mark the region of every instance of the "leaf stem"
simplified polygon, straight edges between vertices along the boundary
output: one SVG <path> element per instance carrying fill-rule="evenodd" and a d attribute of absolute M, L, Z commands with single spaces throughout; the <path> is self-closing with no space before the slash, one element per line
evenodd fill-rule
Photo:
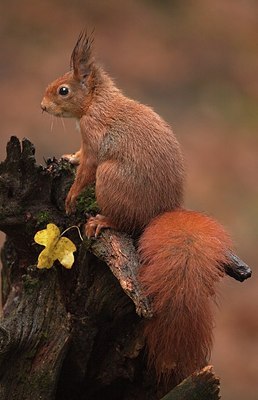
<path fill-rule="evenodd" d="M 74 226 L 69 227 L 63 231 L 60 235 L 61 238 L 67 231 L 68 231 L 74 228 L 76 228 L 78 232 L 79 238 L 80 236 L 81 241 L 83 241 L 83 238 L 81 234 L 80 230 L 78 226 L 74 225 Z"/>

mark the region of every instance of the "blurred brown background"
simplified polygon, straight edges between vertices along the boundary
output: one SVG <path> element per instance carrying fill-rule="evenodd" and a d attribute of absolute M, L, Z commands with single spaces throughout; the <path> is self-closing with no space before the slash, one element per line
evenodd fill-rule
<path fill-rule="evenodd" d="M 127 95 L 153 106 L 173 127 L 183 147 L 188 166 L 188 176 L 186 205 L 190 208 L 205 211 L 214 216 L 226 226 L 234 238 L 238 255 L 253 267 L 253 278 L 242 285 L 226 277 L 221 287 L 220 307 L 216 314 L 215 344 L 212 361 L 218 374 L 221 378 L 223 400 L 258 399 L 258 303 L 256 267 L 257 260 L 258 212 L 257 200 L 258 192 L 258 78 L 258 3 L 254 0 L 197 0 L 193 1 L 117 0 L 102 1 L 34 0 L 2 0 L 0 4 L 0 30 L 1 46 L 0 73 L 1 93 L 0 97 L 1 135 L 0 159 L 4 159 L 6 142 L 12 134 L 22 137 L 27 136 L 36 146 L 38 163 L 43 163 L 43 157 L 59 156 L 78 149 L 80 140 L 73 121 L 53 119 L 49 115 L 41 115 L 40 104 L 42 95 L 47 84 L 68 69 L 70 54 L 78 34 L 83 27 L 95 28 L 95 45 L 97 57 Z"/>

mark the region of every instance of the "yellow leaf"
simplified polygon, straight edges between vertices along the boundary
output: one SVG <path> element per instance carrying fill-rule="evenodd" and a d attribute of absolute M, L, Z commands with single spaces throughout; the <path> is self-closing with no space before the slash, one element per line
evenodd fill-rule
<path fill-rule="evenodd" d="M 55 260 L 55 259 L 53 256 L 53 255 L 49 249 L 50 248 L 46 248 L 39 254 L 38 258 L 38 262 L 37 267 L 41 269 L 45 268 L 49 268 L 48 269 L 52 267 Z"/>
<path fill-rule="evenodd" d="M 35 242 L 46 247 L 39 255 L 37 267 L 41 269 L 44 268 L 51 268 L 57 259 L 65 268 L 71 268 L 74 262 L 74 257 L 73 252 L 76 252 L 76 247 L 73 242 L 69 239 L 65 237 L 61 237 L 59 228 L 55 224 L 51 223 L 47 225 L 47 228 L 36 233 L 34 237 Z"/>
<path fill-rule="evenodd" d="M 58 239 L 60 235 L 60 231 L 58 227 L 55 224 L 51 223 L 47 225 L 47 229 L 42 230 L 37 232 L 34 237 L 35 242 L 42 245 L 47 246 L 51 245 L 54 241 L 58 240 Z"/>
<path fill-rule="evenodd" d="M 61 237 L 58 242 L 56 246 L 55 251 L 56 257 L 62 265 L 66 268 L 71 268 L 73 264 L 74 260 L 74 255 L 72 253 L 76 251 L 76 247 L 73 242 L 69 239 L 65 237 Z"/>

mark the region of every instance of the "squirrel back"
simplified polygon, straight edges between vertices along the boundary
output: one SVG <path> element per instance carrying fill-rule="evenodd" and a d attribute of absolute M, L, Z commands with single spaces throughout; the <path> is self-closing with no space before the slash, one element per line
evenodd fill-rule
<path fill-rule="evenodd" d="M 103 140 L 99 154 L 99 162 L 96 178 L 96 195 L 102 214 L 112 219 L 117 229 L 132 234 L 141 232 L 152 219 L 165 211 L 175 209 L 181 206 L 183 201 L 183 186 L 185 177 L 183 159 L 179 144 L 170 127 L 150 108 L 127 98 L 123 97 L 117 108 L 114 121 Z"/>

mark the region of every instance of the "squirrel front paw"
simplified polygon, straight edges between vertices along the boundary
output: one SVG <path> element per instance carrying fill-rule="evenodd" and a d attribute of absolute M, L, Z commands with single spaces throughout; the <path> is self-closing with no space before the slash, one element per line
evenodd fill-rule
<path fill-rule="evenodd" d="M 66 154 L 62 155 L 61 159 L 67 160 L 68 161 L 73 165 L 79 165 L 80 163 L 80 153 L 82 152 L 78 151 L 76 153 L 70 154 Z"/>
<path fill-rule="evenodd" d="M 71 188 L 66 198 L 65 205 L 66 214 L 71 214 L 75 212 L 76 210 L 76 201 L 78 196 L 79 195 L 74 192 L 73 188 Z"/>

